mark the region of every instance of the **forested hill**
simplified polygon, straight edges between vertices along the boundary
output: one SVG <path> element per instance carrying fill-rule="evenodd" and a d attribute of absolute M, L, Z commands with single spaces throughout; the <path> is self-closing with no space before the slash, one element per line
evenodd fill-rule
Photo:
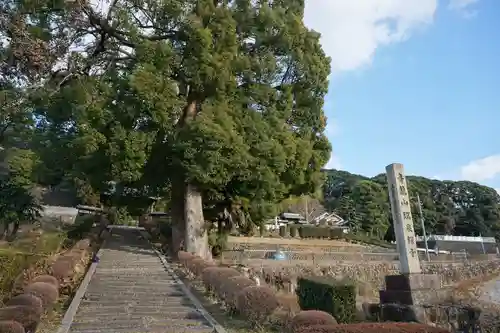
<path fill-rule="evenodd" d="M 427 233 L 448 234 L 470 236 L 495 236 L 500 239 L 500 195 L 492 188 L 468 181 L 442 181 L 414 176 L 407 177 L 412 205 L 412 210 L 417 234 L 421 233 L 417 202 L 417 193 L 423 203 L 423 213 Z M 393 233 L 391 225 L 392 221 L 390 211 L 389 198 L 385 174 L 381 174 L 371 178 L 336 170 L 324 170 L 327 175 L 324 187 L 324 193 L 325 205 L 328 210 L 334 211 L 351 223 L 352 228 L 369 233 L 375 237 L 391 239 Z"/>

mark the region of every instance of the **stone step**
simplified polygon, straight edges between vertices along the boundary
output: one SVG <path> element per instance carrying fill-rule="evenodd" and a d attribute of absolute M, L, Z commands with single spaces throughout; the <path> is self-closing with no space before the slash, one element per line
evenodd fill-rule
<path fill-rule="evenodd" d="M 209 327 L 204 328 L 174 327 L 173 329 L 167 328 L 164 326 L 154 326 L 152 327 L 139 327 L 115 328 L 110 332 L 109 330 L 98 328 L 94 328 L 76 329 L 72 328 L 70 332 L 73 333 L 168 333 L 210 333 L 215 332 L 213 328 Z"/>
<path fill-rule="evenodd" d="M 111 325 L 118 326 L 129 323 L 139 323 L 144 325 L 163 324 L 167 325 L 201 326 L 206 326 L 210 324 L 203 318 L 199 319 L 183 318 L 174 318 L 158 316 L 154 316 L 141 314 L 125 315 L 121 314 L 120 317 L 115 317 L 111 320 L 110 317 L 106 318 L 102 316 L 98 317 L 84 317 L 78 320 L 73 321 L 72 326 L 84 326 L 92 324 L 98 324 L 102 326 Z"/>
<path fill-rule="evenodd" d="M 105 305 L 105 306 L 100 303 L 94 307 L 92 303 L 84 303 L 79 311 L 83 315 L 88 315 L 90 314 L 98 316 L 102 313 L 134 313 L 141 312 L 141 313 L 149 311 L 157 313 L 157 312 L 162 313 L 167 317 L 171 315 L 177 317 L 181 315 L 186 316 L 197 316 L 199 313 L 194 306 L 179 304 L 138 304 L 122 303 L 121 306 Z"/>
<path fill-rule="evenodd" d="M 129 290 L 132 291 L 140 291 L 144 290 L 149 292 L 153 291 L 158 290 L 169 292 L 177 289 L 181 285 L 175 282 L 166 281 L 162 281 L 147 283 L 137 283 L 133 284 L 120 282 L 110 282 L 100 281 L 94 284 L 88 289 L 93 290 L 109 290 L 112 292 L 117 292 Z"/>
<path fill-rule="evenodd" d="M 162 301 L 160 300 L 171 298 L 171 292 L 167 290 L 159 292 L 160 291 L 154 291 L 154 293 L 140 292 L 132 292 L 114 293 L 109 291 L 97 292 L 88 292 L 83 296 L 87 300 L 102 300 L 104 301 L 109 300 L 111 301 L 124 299 L 137 300 L 145 300 L 145 295 L 149 301 Z M 182 298 L 173 298 L 173 301 L 182 301 Z"/>
<path fill-rule="evenodd" d="M 165 318 L 178 319 L 183 319 L 204 320 L 204 316 L 194 309 L 190 311 L 185 310 L 180 307 L 165 308 L 143 307 L 123 307 L 119 309 L 103 309 L 99 311 L 94 309 L 84 310 L 81 311 L 81 318 L 85 318 L 89 317 L 94 318 L 112 317 L 117 318 L 120 316 L 130 317 L 128 316 L 153 316 Z"/>
<path fill-rule="evenodd" d="M 172 277 L 167 274 L 164 271 L 160 273 L 154 273 L 145 274 L 147 273 L 137 274 L 126 274 L 120 273 L 120 275 L 116 275 L 116 273 L 112 274 L 104 274 L 96 273 L 92 279 L 94 281 L 98 281 L 105 280 L 106 282 L 110 282 L 114 281 L 126 283 L 137 283 L 141 282 L 143 278 L 147 278 L 149 280 L 143 282 L 144 283 L 162 281 L 173 281 Z"/>
<path fill-rule="evenodd" d="M 161 260 L 151 248 L 146 240 L 138 238 L 138 233 L 130 230 L 113 230 L 111 239 L 105 243 L 96 271 L 87 289 L 70 329 L 69 333 L 164 333 L 168 332 L 179 333 L 210 333 L 214 331 L 209 322 L 197 309 L 181 288 L 179 282 L 166 270 Z"/>
<path fill-rule="evenodd" d="M 156 327 L 159 328 L 163 328 L 164 332 L 172 332 L 176 328 L 180 329 L 184 329 L 188 331 L 192 331 L 196 332 L 199 330 L 204 330 L 209 329 L 210 331 L 214 330 L 210 326 L 202 324 L 186 325 L 182 323 L 176 324 L 175 322 L 166 320 L 150 322 L 143 320 L 138 320 L 134 321 L 122 321 L 116 322 L 110 321 L 97 323 L 98 327 L 103 331 L 100 332 L 108 332 L 113 333 L 120 329 L 126 329 L 135 328 L 135 333 L 141 332 L 146 328 L 152 328 Z M 96 323 L 75 323 L 71 325 L 71 330 L 82 331 L 88 330 L 96 328 Z"/>

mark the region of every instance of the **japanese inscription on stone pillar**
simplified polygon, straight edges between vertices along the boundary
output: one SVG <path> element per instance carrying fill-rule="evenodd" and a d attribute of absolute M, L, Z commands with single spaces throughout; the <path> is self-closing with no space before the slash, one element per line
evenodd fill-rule
<path fill-rule="evenodd" d="M 421 273 L 421 269 L 417 251 L 416 241 L 410 204 L 408 189 L 403 165 L 398 163 L 394 163 L 386 167 L 387 178 L 394 229 L 400 260 L 400 274 Z"/>

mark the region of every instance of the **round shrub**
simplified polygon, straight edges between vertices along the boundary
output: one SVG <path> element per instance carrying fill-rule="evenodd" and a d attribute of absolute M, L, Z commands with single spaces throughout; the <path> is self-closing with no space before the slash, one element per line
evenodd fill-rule
<path fill-rule="evenodd" d="M 240 275 L 238 271 L 234 269 L 226 267 L 220 267 L 212 266 L 214 267 L 209 267 L 203 270 L 202 275 L 202 280 L 205 286 L 208 291 L 213 292 L 219 293 L 221 289 L 221 285 L 225 283 L 229 278 Z"/>
<path fill-rule="evenodd" d="M 350 324 L 328 325 L 318 325 L 309 327 L 305 327 L 299 332 L 304 333 L 380 333 L 451 333 L 447 330 L 442 328 L 430 326 L 422 324 L 386 322 L 387 323 L 366 323 Z"/>
<path fill-rule="evenodd" d="M 34 332 L 40 320 L 41 316 L 36 310 L 31 307 L 27 306 L 15 305 L 17 306 L 8 306 L 0 309 L 0 321 L 14 321 L 20 323 L 25 330 Z"/>
<path fill-rule="evenodd" d="M 6 304 L 8 306 L 23 306 L 32 307 L 40 316 L 43 312 L 43 304 L 42 300 L 38 297 L 34 295 L 30 294 L 22 294 L 14 297 L 9 300 Z"/>
<path fill-rule="evenodd" d="M 271 288 L 262 286 L 250 286 L 245 288 L 237 294 L 236 309 L 242 314 L 254 325 L 266 322 L 268 318 L 279 306 L 279 302 L 274 292 Z"/>
<path fill-rule="evenodd" d="M 25 333 L 25 329 L 24 328 L 20 323 L 15 321 L 10 320 L 8 321 L 0 321 L 0 333 Z"/>
<path fill-rule="evenodd" d="M 217 296 L 221 297 L 222 295 L 223 286 L 226 284 L 228 279 L 232 277 L 239 276 L 240 276 L 240 272 L 232 268 L 224 267 L 218 267 L 218 270 L 215 271 L 211 278 L 211 287 Z"/>
<path fill-rule="evenodd" d="M 221 287 L 221 293 L 220 297 L 225 300 L 226 304 L 232 309 L 236 309 L 236 302 L 238 293 L 245 288 L 250 286 L 254 286 L 255 282 L 248 278 L 244 276 L 235 276 L 228 279 L 226 283 Z"/>
<path fill-rule="evenodd" d="M 59 283 L 57 279 L 53 276 L 47 275 L 42 275 L 35 277 L 31 282 L 33 283 L 38 282 L 42 282 L 47 283 L 53 285 L 57 288 L 59 287 Z"/>
<path fill-rule="evenodd" d="M 187 261 L 190 260 L 194 259 L 195 256 L 193 254 L 183 251 L 179 251 L 178 254 L 178 259 L 182 265 L 187 266 Z"/>
<path fill-rule="evenodd" d="M 290 328 L 291 332 L 295 333 L 299 333 L 305 328 L 317 325 L 333 325 L 338 324 L 334 317 L 330 314 L 322 311 L 314 310 L 308 310 L 306 311 L 302 311 L 293 317 L 290 324 Z"/>
<path fill-rule="evenodd" d="M 215 266 L 211 267 L 209 267 L 203 270 L 201 277 L 202 277 L 202 281 L 207 291 L 213 291 L 212 288 L 212 276 L 214 276 L 219 269 L 219 267 Z"/>
<path fill-rule="evenodd" d="M 31 294 L 40 298 L 42 302 L 43 306 L 45 310 L 50 308 L 56 303 L 59 296 L 59 293 L 56 287 L 50 284 L 43 282 L 36 282 L 27 286 L 24 290 L 26 294 Z"/>
<path fill-rule="evenodd" d="M 51 268 L 52 274 L 54 277 L 60 281 L 64 281 L 65 280 L 73 278 L 74 272 L 75 260 L 69 257 L 63 256 L 57 259 L 53 264 Z"/>
<path fill-rule="evenodd" d="M 203 259 L 198 257 L 194 257 L 193 259 L 187 261 L 188 268 L 191 272 L 197 276 L 201 276 L 203 272 L 204 269 L 214 266 L 215 265 Z"/>
<path fill-rule="evenodd" d="M 90 246 L 91 244 L 90 239 L 86 238 L 78 241 L 73 248 L 75 249 L 82 250 L 87 250 Z"/>

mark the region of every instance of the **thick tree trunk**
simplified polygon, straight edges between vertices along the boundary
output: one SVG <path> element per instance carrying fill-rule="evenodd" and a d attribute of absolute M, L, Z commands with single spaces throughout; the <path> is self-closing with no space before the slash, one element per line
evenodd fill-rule
<path fill-rule="evenodd" d="M 172 183 L 172 216 L 173 220 L 172 237 L 173 250 L 176 252 L 180 249 L 197 255 L 207 260 L 211 259 L 211 254 L 208 242 L 208 233 L 205 227 L 202 198 L 201 192 L 190 184 L 186 182 L 184 176 L 180 175 L 175 177 Z M 195 119 L 197 114 L 197 107 L 199 102 L 198 95 L 193 90 L 188 93 L 187 103 L 183 110 L 183 113 L 178 123 L 178 127 L 181 128 L 191 121 Z"/>
<path fill-rule="evenodd" d="M 3 240 L 7 234 L 8 230 L 8 223 L 4 222 L 0 222 L 0 240 Z"/>
<path fill-rule="evenodd" d="M 180 250 L 184 250 L 184 237 L 185 233 L 184 210 L 184 197 L 185 187 L 184 183 L 182 179 L 177 179 L 172 182 L 171 205 L 172 231 L 172 240 L 171 251 L 175 254 Z"/>
<path fill-rule="evenodd" d="M 186 251 L 197 255 L 204 259 L 211 260 L 211 252 L 208 243 L 208 233 L 206 229 L 203 213 L 202 194 L 192 185 L 186 183 L 185 192 L 184 210 L 185 232 L 185 245 Z"/>
<path fill-rule="evenodd" d="M 20 223 L 19 221 L 15 221 L 13 224 L 13 228 L 10 234 L 10 237 L 14 238 L 16 236 L 18 231 L 20 227 Z"/>

